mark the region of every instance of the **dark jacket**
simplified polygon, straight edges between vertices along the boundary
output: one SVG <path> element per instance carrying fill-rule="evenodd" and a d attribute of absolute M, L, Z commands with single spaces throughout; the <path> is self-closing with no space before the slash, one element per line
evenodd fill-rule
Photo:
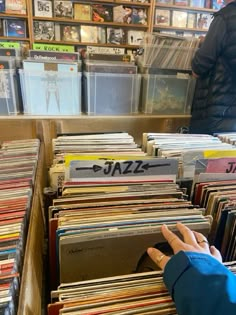
<path fill-rule="evenodd" d="M 232 2 L 216 13 L 210 27 L 202 46 L 198 49 L 192 62 L 192 69 L 199 77 L 197 80 L 194 98 L 192 106 L 192 117 L 190 125 L 190 133 L 207 133 L 212 134 L 216 132 L 236 131 L 236 2 Z"/>
<path fill-rule="evenodd" d="M 169 260 L 164 270 L 164 281 L 175 303 L 178 315 L 236 315 L 236 276 L 217 260 L 211 256 L 206 254 L 193 252 L 185 252 L 181 251 Z"/>

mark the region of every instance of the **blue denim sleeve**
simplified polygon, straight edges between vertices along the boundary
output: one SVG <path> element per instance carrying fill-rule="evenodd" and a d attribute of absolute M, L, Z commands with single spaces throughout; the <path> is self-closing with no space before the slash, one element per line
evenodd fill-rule
<path fill-rule="evenodd" d="M 175 303 L 178 315 L 212 315 L 210 314 L 221 315 L 223 314 L 230 315 L 236 314 L 236 276 L 223 265 L 210 255 L 192 252 L 185 252 L 181 251 L 170 259 L 165 268 L 164 273 L 164 281 Z"/>
<path fill-rule="evenodd" d="M 194 57 L 192 61 L 192 68 L 193 72 L 200 76 L 204 75 L 210 71 L 215 65 L 216 60 L 221 53 L 224 46 L 224 39 L 226 35 L 226 26 L 225 22 L 221 16 L 216 16 L 213 20 L 210 26 L 204 41 L 201 46 L 196 52 Z"/>

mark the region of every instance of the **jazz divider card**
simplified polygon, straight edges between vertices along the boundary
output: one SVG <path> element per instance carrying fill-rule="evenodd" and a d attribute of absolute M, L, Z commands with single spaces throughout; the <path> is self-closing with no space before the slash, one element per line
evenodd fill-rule
<path fill-rule="evenodd" d="M 25 96 L 24 109 L 27 114 L 55 115 L 65 115 L 80 114 L 80 74 L 78 74 L 78 66 L 76 62 L 48 62 L 24 61 L 24 70 L 20 72 L 22 81 L 24 85 Z"/>
<path fill-rule="evenodd" d="M 102 160 L 90 161 L 71 161 L 68 174 L 66 176 L 70 180 L 86 178 L 96 179 L 99 178 L 120 178 L 118 177 L 127 178 L 131 178 L 141 176 L 146 176 L 150 178 L 154 176 L 156 178 L 159 174 L 163 179 L 163 176 L 169 176 L 173 175 L 176 176 L 178 172 L 178 161 L 173 159 L 152 159 L 150 160 L 137 160 L 115 161 L 106 161 Z"/>

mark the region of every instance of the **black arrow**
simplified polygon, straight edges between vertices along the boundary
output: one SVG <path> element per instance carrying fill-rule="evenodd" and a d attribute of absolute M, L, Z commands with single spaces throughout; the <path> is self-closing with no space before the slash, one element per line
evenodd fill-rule
<path fill-rule="evenodd" d="M 97 172 L 103 169 L 102 168 L 102 167 L 98 165 L 94 165 L 91 167 L 85 167 L 75 168 L 76 171 L 87 170 L 94 170 L 92 171 Z"/>
<path fill-rule="evenodd" d="M 170 166 L 171 164 L 170 163 L 162 164 L 155 164 L 151 165 L 148 163 L 145 164 L 141 167 L 146 170 L 150 169 L 148 168 L 161 167 Z"/>

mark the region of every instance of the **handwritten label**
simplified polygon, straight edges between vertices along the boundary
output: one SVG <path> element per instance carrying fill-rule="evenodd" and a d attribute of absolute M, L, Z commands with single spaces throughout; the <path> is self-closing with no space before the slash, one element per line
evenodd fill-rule
<path fill-rule="evenodd" d="M 236 158 L 221 158 L 219 159 L 209 159 L 207 163 L 206 169 L 206 173 L 236 173 Z"/>
<path fill-rule="evenodd" d="M 71 161 L 69 169 L 69 179 L 92 178 L 100 178 L 105 177 L 107 178 L 118 177 L 149 176 L 158 175 L 165 175 L 172 174 L 177 175 L 178 171 L 178 161 L 173 159 L 157 159 L 143 160 L 128 160 L 124 161 L 110 160 L 80 161 Z"/>
<path fill-rule="evenodd" d="M 100 54 L 117 55 L 121 55 L 125 54 L 125 50 L 124 48 L 114 47 L 103 47 L 87 46 L 87 53 L 92 54 Z"/>
<path fill-rule="evenodd" d="M 67 45 L 63 45 L 43 44 L 39 44 L 35 43 L 34 45 L 33 43 L 33 49 L 36 50 L 52 51 L 57 52 L 74 52 L 74 46 Z"/>
<path fill-rule="evenodd" d="M 20 43 L 12 42 L 0 42 L 0 48 L 20 48 Z"/>

